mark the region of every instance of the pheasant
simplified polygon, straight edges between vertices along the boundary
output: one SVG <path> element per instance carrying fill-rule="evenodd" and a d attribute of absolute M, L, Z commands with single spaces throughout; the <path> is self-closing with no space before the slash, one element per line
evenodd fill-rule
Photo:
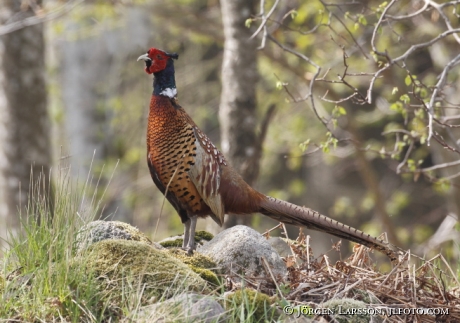
<path fill-rule="evenodd" d="M 166 52 L 152 47 L 148 52 L 137 59 L 145 61 L 145 73 L 154 74 L 153 85 L 153 92 L 150 103 L 147 132 L 147 161 L 151 176 L 158 189 L 164 194 L 180 216 L 185 228 L 184 233 L 183 248 L 191 254 L 195 248 L 194 241 L 197 218 L 211 217 L 218 225 L 222 226 L 226 214 L 243 214 L 260 213 L 281 222 L 320 231 L 373 248 L 387 255 L 393 263 L 397 260 L 397 253 L 394 246 L 356 229 L 336 221 L 308 208 L 295 205 L 260 193 L 247 184 L 242 178 L 228 163 L 223 155 L 210 140 L 198 127 L 178 102 L 173 59 L 178 59 L 178 54 Z"/>

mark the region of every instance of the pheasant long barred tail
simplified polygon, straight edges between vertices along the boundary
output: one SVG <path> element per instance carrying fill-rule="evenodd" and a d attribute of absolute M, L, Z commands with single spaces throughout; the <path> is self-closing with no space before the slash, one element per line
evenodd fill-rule
<path fill-rule="evenodd" d="M 352 241 L 366 246 L 370 248 L 378 250 L 388 256 L 392 262 L 398 261 L 398 253 L 392 245 L 354 228 L 334 220 L 306 207 L 301 207 L 291 203 L 271 197 L 267 196 L 265 200 L 261 203 L 260 213 L 268 216 L 276 220 L 284 223 L 307 227 L 307 228 L 331 234 L 337 237 Z"/>

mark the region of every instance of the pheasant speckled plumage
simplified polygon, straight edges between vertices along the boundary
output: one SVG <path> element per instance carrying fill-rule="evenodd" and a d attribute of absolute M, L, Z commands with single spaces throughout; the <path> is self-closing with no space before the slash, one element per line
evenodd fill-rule
<path fill-rule="evenodd" d="M 258 212 L 284 223 L 307 227 L 307 228 L 324 232 L 373 248 L 387 255 L 392 262 L 397 261 L 397 252 L 392 245 L 320 214 L 308 208 L 302 207 L 264 195 L 250 187 L 228 163 L 223 155 L 197 126 L 177 101 L 173 59 L 177 59 L 179 55 L 169 53 L 152 47 L 148 52 L 137 59 L 145 61 L 147 74 L 154 74 L 153 92 L 150 103 L 147 136 L 147 161 L 152 178 L 155 184 L 177 211 L 185 227 L 183 247 L 192 253 L 194 246 L 194 237 L 197 218 L 210 216 L 218 225 L 223 225 L 225 214 L 249 214 Z"/>

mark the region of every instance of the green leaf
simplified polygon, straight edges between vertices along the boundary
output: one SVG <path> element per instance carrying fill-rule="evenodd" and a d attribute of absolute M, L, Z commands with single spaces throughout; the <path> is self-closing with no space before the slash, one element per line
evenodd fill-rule
<path fill-rule="evenodd" d="M 248 28 L 250 28 L 253 21 L 253 20 L 252 18 L 248 18 L 245 22 L 245 26 Z"/>
<path fill-rule="evenodd" d="M 420 88 L 420 93 L 419 93 L 422 98 L 426 98 L 428 94 L 426 88 Z"/>
<path fill-rule="evenodd" d="M 401 102 L 399 101 L 396 102 L 391 104 L 390 106 L 390 110 L 397 111 L 397 112 L 401 112 L 402 109 L 403 111 L 403 107 Z"/>
<path fill-rule="evenodd" d="M 393 95 L 397 93 L 398 91 L 398 87 L 393 87 L 392 94 Z"/>
<path fill-rule="evenodd" d="M 298 14 L 297 10 L 292 10 L 290 14 L 293 21 L 298 15 Z"/>
<path fill-rule="evenodd" d="M 416 165 L 414 160 L 412 159 L 408 159 L 407 161 L 407 165 L 410 171 L 415 171 L 416 169 Z"/>
<path fill-rule="evenodd" d="M 344 107 L 340 106 L 338 106 L 336 105 L 332 111 L 332 115 L 335 117 L 337 117 L 342 116 L 347 114 L 346 109 Z"/>
<path fill-rule="evenodd" d="M 405 84 L 408 86 L 412 84 L 412 80 L 410 75 L 407 75 L 405 79 Z"/>
<path fill-rule="evenodd" d="M 367 25 L 367 21 L 364 15 L 360 14 L 359 16 L 358 14 L 358 21 L 361 25 L 365 26 Z"/>
<path fill-rule="evenodd" d="M 277 89 L 280 90 L 283 88 L 283 83 L 281 81 L 277 81 L 276 86 Z"/>
<path fill-rule="evenodd" d="M 434 183 L 433 188 L 435 191 L 441 194 L 445 194 L 448 193 L 451 187 L 451 183 L 450 180 L 443 178 L 440 179 Z"/>
<path fill-rule="evenodd" d="M 382 12 L 388 4 L 388 2 L 386 1 L 382 3 L 378 6 L 377 11 L 378 12 Z"/>
<path fill-rule="evenodd" d="M 299 144 L 299 148 L 303 151 L 301 152 L 305 152 L 307 150 L 310 143 L 310 139 L 307 139 L 307 140 Z"/>
<path fill-rule="evenodd" d="M 410 102 L 410 98 L 409 95 L 405 94 L 403 94 L 400 98 L 400 100 L 406 104 L 407 104 Z"/>

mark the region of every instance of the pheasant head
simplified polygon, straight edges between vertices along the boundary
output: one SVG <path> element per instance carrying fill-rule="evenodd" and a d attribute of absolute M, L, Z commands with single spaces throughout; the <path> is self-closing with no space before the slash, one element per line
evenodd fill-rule
<path fill-rule="evenodd" d="M 178 59 L 178 53 L 168 53 L 162 50 L 154 48 L 150 48 L 146 54 L 140 56 L 137 60 L 143 60 L 145 63 L 145 72 L 149 74 L 154 74 L 153 93 L 155 95 L 160 95 L 172 98 L 176 97 L 177 93 L 174 74 L 175 74 L 173 59 Z"/>

